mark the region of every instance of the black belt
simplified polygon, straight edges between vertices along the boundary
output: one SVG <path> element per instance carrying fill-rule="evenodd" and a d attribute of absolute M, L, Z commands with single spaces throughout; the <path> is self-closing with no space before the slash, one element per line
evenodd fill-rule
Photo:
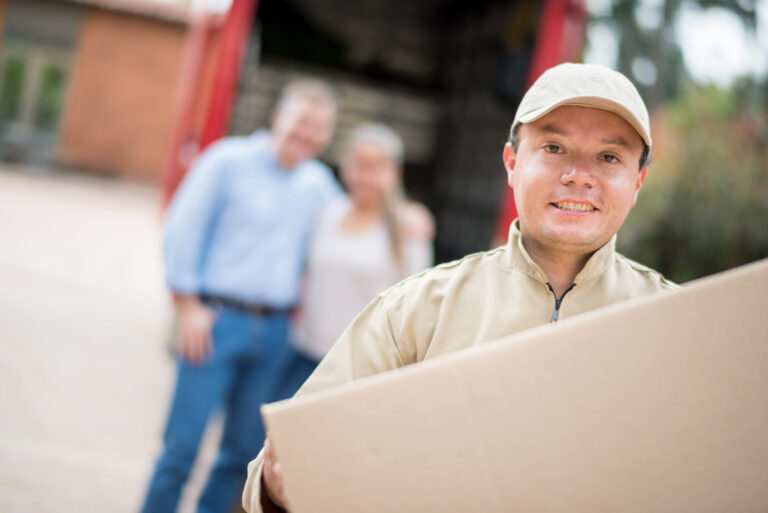
<path fill-rule="evenodd" d="M 276 308 L 268 305 L 255 303 L 249 303 L 229 298 L 213 295 L 205 294 L 201 294 L 200 298 L 203 302 L 212 306 L 220 306 L 232 308 L 257 316 L 268 316 L 282 314 L 291 314 L 295 309 L 295 307 L 281 308 Z"/>

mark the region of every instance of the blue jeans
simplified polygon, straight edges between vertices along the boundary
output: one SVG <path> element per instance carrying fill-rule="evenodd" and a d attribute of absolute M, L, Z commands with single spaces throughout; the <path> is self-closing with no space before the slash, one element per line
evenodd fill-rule
<path fill-rule="evenodd" d="M 286 315 L 254 316 L 231 308 L 221 307 L 213 329 L 214 356 L 200 365 L 192 365 L 179 358 L 176 388 L 165 431 L 163 452 L 156 464 L 142 511 L 146 513 L 173 513 L 176 509 L 182 488 L 188 477 L 210 414 L 223 406 L 225 417 L 221 445 L 214 465 L 198 504 L 198 513 L 229 513 L 240 499 L 249 461 L 255 457 L 262 446 L 265 435 L 259 409 L 261 404 L 290 397 L 312 371 L 311 365 L 288 344 L 288 319 Z"/>

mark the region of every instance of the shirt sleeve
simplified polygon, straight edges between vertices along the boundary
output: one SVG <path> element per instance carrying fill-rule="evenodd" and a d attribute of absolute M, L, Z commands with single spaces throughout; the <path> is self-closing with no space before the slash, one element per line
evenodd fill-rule
<path fill-rule="evenodd" d="M 173 291 L 181 293 L 197 293 L 201 291 L 202 266 L 222 193 L 221 186 L 224 162 L 221 142 L 202 154 L 193 165 L 172 200 L 165 219 L 163 247 L 163 255 L 167 284 Z"/>
<path fill-rule="evenodd" d="M 387 308 L 383 297 L 379 296 L 361 312 L 347 328 L 298 392 L 297 395 L 303 395 L 404 366 L 406 362 L 396 337 L 392 319 L 392 312 Z"/>
<path fill-rule="evenodd" d="M 403 269 L 407 277 L 418 273 L 432 266 L 433 264 L 433 248 L 430 240 L 414 239 L 406 239 L 403 244 Z"/>
<path fill-rule="evenodd" d="M 404 360 L 395 338 L 392 322 L 383 297 L 379 296 L 363 310 L 342 335 L 296 395 L 303 395 L 404 366 Z M 268 507 L 269 501 L 265 497 L 262 489 L 263 451 L 248 466 L 248 474 L 242 500 L 245 510 L 251 513 L 267 513 L 275 510 Z"/>

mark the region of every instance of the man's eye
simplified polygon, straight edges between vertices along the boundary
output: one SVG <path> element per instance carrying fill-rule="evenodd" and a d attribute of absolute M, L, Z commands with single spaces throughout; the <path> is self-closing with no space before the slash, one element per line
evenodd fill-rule
<path fill-rule="evenodd" d="M 558 145 L 550 144 L 548 144 L 544 146 L 545 150 L 550 153 L 560 153 L 561 149 Z"/>
<path fill-rule="evenodd" d="M 608 154 L 603 155 L 603 160 L 608 163 L 615 163 L 619 162 L 619 158 L 614 155 Z"/>

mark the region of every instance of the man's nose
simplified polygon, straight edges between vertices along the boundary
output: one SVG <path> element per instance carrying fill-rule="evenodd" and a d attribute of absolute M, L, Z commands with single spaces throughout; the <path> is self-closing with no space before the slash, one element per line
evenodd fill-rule
<path fill-rule="evenodd" d="M 594 187 L 595 183 L 594 177 L 590 163 L 588 159 L 581 157 L 574 157 L 568 164 L 561 176 L 561 182 L 565 185 L 572 185 L 590 188 Z"/>
<path fill-rule="evenodd" d="M 320 130 L 316 127 L 312 126 L 304 126 L 300 132 L 300 136 L 304 139 L 308 141 L 314 141 L 320 138 L 322 134 Z"/>

